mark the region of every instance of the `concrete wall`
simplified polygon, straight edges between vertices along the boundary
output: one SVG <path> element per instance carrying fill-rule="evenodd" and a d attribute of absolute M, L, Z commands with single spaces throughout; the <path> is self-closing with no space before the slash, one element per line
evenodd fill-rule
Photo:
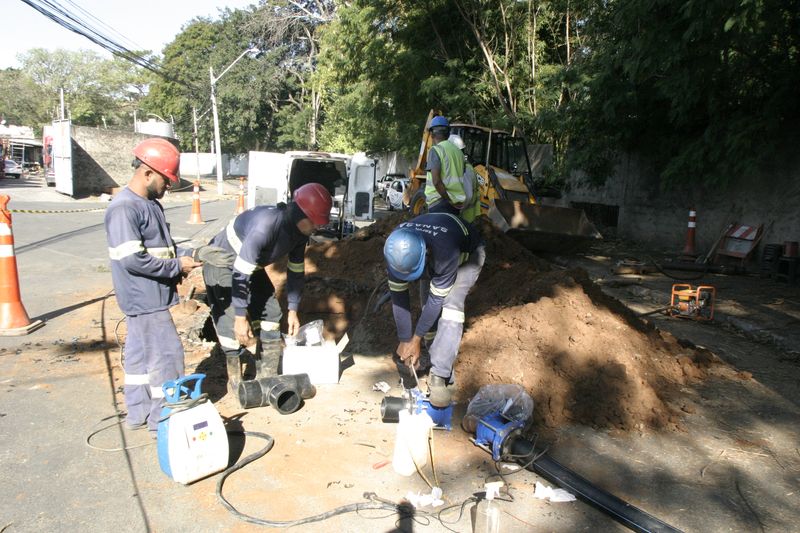
<path fill-rule="evenodd" d="M 126 131 L 77 126 L 72 126 L 72 144 L 73 156 L 72 160 L 74 192 L 77 196 L 84 195 L 98 194 L 112 188 L 121 187 L 127 184 L 133 173 L 131 163 L 133 159 L 132 150 L 141 141 L 151 136 Z"/>
<path fill-rule="evenodd" d="M 757 174 L 737 181 L 726 189 L 703 187 L 696 185 L 666 192 L 660 190 L 655 170 L 633 157 L 627 157 L 617 166 L 614 176 L 601 188 L 593 188 L 582 185 L 582 176 L 576 174 L 570 181 L 570 189 L 560 202 L 565 204 L 586 203 L 619 208 L 617 232 L 619 236 L 666 249 L 682 250 L 686 241 L 688 212 L 692 206 L 697 212 L 696 246 L 698 253 L 706 253 L 713 245 L 727 225 L 732 222 L 751 225 L 764 224 L 764 236 L 761 243 L 782 243 L 786 241 L 800 241 L 800 157 L 788 155 L 785 160 L 761 169 Z M 760 245 L 755 257 L 760 257 Z"/>
<path fill-rule="evenodd" d="M 408 176 L 409 169 L 416 164 L 416 158 L 413 162 L 396 151 L 374 154 L 370 156 L 378 161 L 376 168 L 376 179 L 391 173 L 400 173 Z"/>

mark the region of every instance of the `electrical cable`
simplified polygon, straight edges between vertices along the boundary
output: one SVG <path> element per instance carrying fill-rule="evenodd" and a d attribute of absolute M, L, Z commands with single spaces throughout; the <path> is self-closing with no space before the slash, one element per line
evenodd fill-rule
<path fill-rule="evenodd" d="M 156 63 L 139 55 L 118 43 L 60 4 L 55 0 L 20 0 L 28 5 L 59 25 L 73 32 L 82 36 L 116 56 L 142 67 L 167 80 L 183 86 L 193 91 L 200 92 L 198 88 L 169 74 Z"/>
<path fill-rule="evenodd" d="M 368 501 L 341 506 L 326 512 L 296 520 L 284 521 L 266 520 L 242 513 L 235 508 L 223 495 L 223 486 L 226 479 L 233 473 L 237 471 L 268 453 L 274 445 L 274 437 L 264 433 L 243 431 L 228 431 L 229 435 L 239 435 L 264 439 L 266 443 L 262 449 L 245 457 L 221 473 L 217 481 L 216 490 L 217 498 L 226 509 L 237 518 L 246 522 L 269 527 L 284 528 L 325 520 L 341 514 L 373 509 L 380 510 L 390 510 L 399 513 L 399 506 L 395 504 L 389 504 L 387 500 L 379 499 L 375 493 L 365 492 L 363 496 Z"/>
<path fill-rule="evenodd" d="M 98 429 L 87 436 L 84 443 L 90 448 L 95 450 L 107 452 L 116 452 L 129 450 L 153 445 L 157 441 L 151 440 L 148 442 L 132 446 L 116 448 L 104 448 L 93 445 L 91 442 L 92 437 L 110 428 L 121 425 L 124 421 L 124 419 L 122 419 Z M 104 418 L 101 422 L 114 417 L 124 417 L 126 413 L 119 413 L 119 414 Z"/>

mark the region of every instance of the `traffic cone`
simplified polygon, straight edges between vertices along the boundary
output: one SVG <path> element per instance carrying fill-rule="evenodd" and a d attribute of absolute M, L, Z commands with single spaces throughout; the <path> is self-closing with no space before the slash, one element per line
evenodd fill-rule
<path fill-rule="evenodd" d="M 200 211 L 200 199 L 199 192 L 200 188 L 199 184 L 199 180 L 195 180 L 193 189 L 192 202 L 192 208 L 190 218 L 188 221 L 189 224 L 204 224 Z"/>
<path fill-rule="evenodd" d="M 0 195 L 0 336 L 15 336 L 26 335 L 44 325 L 40 319 L 32 323 L 21 301 L 17 265 L 14 250 L 14 244 L 11 219 L 11 214 L 6 208 L 11 197 L 4 195 Z"/>
<path fill-rule="evenodd" d="M 239 191 L 239 195 L 237 205 L 234 214 L 237 215 L 242 213 L 245 209 L 245 196 L 244 179 L 240 177 Z"/>
<path fill-rule="evenodd" d="M 693 258 L 697 257 L 695 246 L 696 218 L 696 212 L 694 209 L 690 209 L 689 214 L 688 226 L 685 246 L 681 256 L 689 258 Z"/>

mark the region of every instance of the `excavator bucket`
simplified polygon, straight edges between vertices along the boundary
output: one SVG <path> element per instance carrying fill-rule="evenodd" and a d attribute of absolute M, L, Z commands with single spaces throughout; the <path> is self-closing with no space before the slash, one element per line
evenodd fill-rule
<path fill-rule="evenodd" d="M 496 199 L 488 214 L 493 223 L 528 249 L 537 252 L 567 253 L 576 251 L 594 240 L 602 239 L 601 235 L 582 210 L 571 208 L 529 204 L 518 201 Z"/>

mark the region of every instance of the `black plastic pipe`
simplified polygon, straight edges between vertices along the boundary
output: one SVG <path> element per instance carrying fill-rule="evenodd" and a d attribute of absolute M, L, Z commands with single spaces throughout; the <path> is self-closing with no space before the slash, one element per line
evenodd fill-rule
<path fill-rule="evenodd" d="M 308 374 L 296 374 L 270 377 L 240 382 L 237 392 L 240 405 L 246 409 L 270 405 L 281 414 L 290 414 L 296 412 L 300 407 L 303 399 L 313 398 L 317 390 L 310 381 Z"/>
<path fill-rule="evenodd" d="M 618 522 L 631 530 L 644 533 L 667 532 L 680 532 L 680 530 L 669 525 L 596 486 L 584 478 L 560 464 L 549 456 L 543 455 L 531 463 L 536 451 L 532 442 L 520 437 L 512 437 L 507 448 L 519 464 L 532 471 L 546 478 L 560 487 L 574 494 L 579 498 L 602 511 Z"/>

